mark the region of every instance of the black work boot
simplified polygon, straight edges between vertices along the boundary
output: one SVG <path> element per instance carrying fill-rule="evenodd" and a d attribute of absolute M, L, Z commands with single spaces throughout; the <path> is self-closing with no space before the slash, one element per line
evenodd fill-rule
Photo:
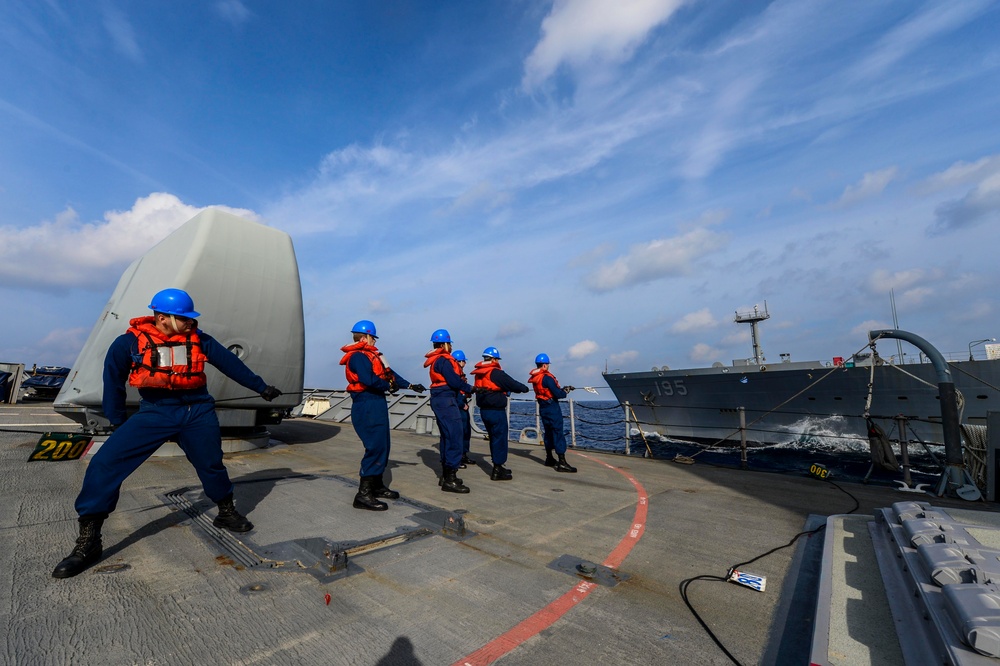
<path fill-rule="evenodd" d="M 354 499 L 353 504 L 354 508 L 363 509 L 374 511 L 383 511 L 389 509 L 387 504 L 376 499 L 374 486 L 376 477 L 368 476 L 360 476 L 359 490 Z"/>
<path fill-rule="evenodd" d="M 103 550 L 100 530 L 104 521 L 104 518 L 79 517 L 80 534 L 71 553 L 58 564 L 52 572 L 52 577 L 61 579 L 72 577 L 77 575 L 98 561 L 102 554 Z"/>
<path fill-rule="evenodd" d="M 473 461 L 468 457 L 467 453 L 463 453 L 462 460 L 461 458 L 460 468 L 465 469 L 468 465 L 472 465 Z"/>
<path fill-rule="evenodd" d="M 397 491 L 392 490 L 387 487 L 384 482 L 383 475 L 381 474 L 374 477 L 373 493 L 375 497 L 393 500 L 399 499 L 400 495 Z"/>
<path fill-rule="evenodd" d="M 512 480 L 512 472 L 501 465 L 494 464 L 490 479 L 495 481 L 499 480 Z"/>
<path fill-rule="evenodd" d="M 438 485 L 441 486 L 443 485 L 445 478 L 443 473 L 447 470 L 446 469 L 442 464 L 442 475 L 439 479 Z M 463 483 L 462 479 L 456 476 L 456 480 L 459 484 Z M 457 475 L 457 470 L 456 473 Z"/>
<path fill-rule="evenodd" d="M 546 458 L 544 462 L 544 466 L 554 467 L 558 464 L 553 454 L 553 450 L 547 448 L 546 453 Z"/>
<path fill-rule="evenodd" d="M 242 533 L 252 530 L 254 526 L 249 520 L 237 511 L 234 504 L 233 495 L 231 494 L 217 502 L 218 510 L 218 514 L 213 522 L 213 526 L 220 528 L 224 528 L 232 532 Z"/>
<path fill-rule="evenodd" d="M 564 454 L 558 454 L 558 462 L 553 466 L 557 472 L 573 473 L 577 473 L 577 468 L 570 466 L 567 461 Z"/>
<path fill-rule="evenodd" d="M 457 478 L 457 470 L 445 468 L 441 488 L 443 491 L 463 494 L 469 493 L 471 491 L 467 486 L 463 485 L 461 480 Z"/>

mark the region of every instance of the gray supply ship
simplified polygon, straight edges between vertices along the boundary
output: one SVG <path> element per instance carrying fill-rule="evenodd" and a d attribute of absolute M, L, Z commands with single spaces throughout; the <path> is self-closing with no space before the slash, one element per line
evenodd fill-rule
<path fill-rule="evenodd" d="M 761 349 L 758 324 L 770 317 L 765 309 L 737 315 L 734 322 L 751 325 L 753 357 L 734 361 L 729 367 L 717 362 L 713 367 L 671 370 L 666 367 L 643 372 L 606 372 L 603 376 L 619 401 L 630 406 L 641 430 L 655 432 L 667 438 L 715 443 L 723 439 L 739 444 L 741 419 L 745 424 L 748 441 L 773 444 L 808 441 L 817 432 L 835 432 L 842 436 L 867 437 L 867 422 L 863 415 L 872 382 L 870 414 L 874 422 L 897 440 L 902 416 L 905 440 L 938 443 L 943 442 L 936 372 L 931 362 L 897 364 L 871 354 L 859 354 L 846 358 L 835 357 L 828 361 L 792 361 L 785 353 L 778 364 L 766 364 Z M 985 425 L 987 411 L 1000 411 L 1000 359 L 949 362 L 956 388 L 965 401 L 960 413 L 962 424 Z M 989 357 L 996 346 L 988 346 Z"/>

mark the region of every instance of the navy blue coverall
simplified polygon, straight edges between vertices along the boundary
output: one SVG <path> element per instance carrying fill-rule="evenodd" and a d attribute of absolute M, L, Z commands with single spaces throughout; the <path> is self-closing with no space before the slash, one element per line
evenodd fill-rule
<path fill-rule="evenodd" d="M 531 389 L 511 377 L 498 366 L 486 375 L 489 380 L 504 391 L 481 391 L 476 394 L 476 400 L 481 419 L 489 435 L 491 458 L 494 465 L 504 465 L 508 458 L 509 426 L 506 410 L 508 393 L 526 393 Z"/>
<path fill-rule="evenodd" d="M 551 457 L 553 448 L 558 455 L 564 455 L 567 447 L 564 431 L 564 423 L 562 410 L 558 401 L 567 397 L 567 393 L 557 386 L 556 382 L 549 375 L 542 379 L 542 386 L 548 389 L 552 396 L 552 400 L 538 400 L 540 417 L 542 422 L 544 444 L 547 458 Z"/>
<path fill-rule="evenodd" d="M 175 441 L 194 467 L 209 499 L 216 503 L 232 494 L 234 488 L 223 462 L 220 427 L 215 410 L 215 402 L 206 387 L 177 390 L 140 388 L 140 410 L 129 418 L 126 411 L 126 384 L 134 359 L 140 359 L 137 336 L 125 332 L 110 345 L 105 360 L 103 378 L 104 385 L 102 405 L 104 414 L 116 428 L 90 461 L 75 507 L 80 516 L 105 517 L 115 509 L 123 482 L 166 441 Z M 263 392 L 268 385 L 235 355 L 209 335 L 199 329 L 202 350 L 210 363 L 228 377 L 255 393 Z"/>
<path fill-rule="evenodd" d="M 358 376 L 358 382 L 366 387 L 364 391 L 351 393 L 352 400 L 351 415 L 352 424 L 365 449 L 360 468 L 360 476 L 379 476 L 383 474 L 387 465 L 390 449 L 390 427 L 388 407 L 386 395 L 390 390 L 389 382 L 375 374 L 371 360 L 363 353 L 358 352 L 351 355 L 347 365 L 348 369 Z M 408 388 L 411 384 L 391 368 L 398 388 Z"/>
<path fill-rule="evenodd" d="M 456 470 L 460 468 L 464 447 L 464 418 L 459 403 L 464 400 L 462 392 L 469 394 L 474 393 L 473 387 L 465 381 L 455 372 L 451 363 L 447 358 L 439 357 L 433 361 L 432 369 L 445 379 L 446 385 L 430 388 L 430 404 L 437 421 L 440 434 L 440 443 L 441 457 L 445 468 Z"/>

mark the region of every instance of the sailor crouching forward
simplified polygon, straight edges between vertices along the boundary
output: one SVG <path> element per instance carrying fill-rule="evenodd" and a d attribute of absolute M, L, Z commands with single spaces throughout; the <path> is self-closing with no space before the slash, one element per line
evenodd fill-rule
<path fill-rule="evenodd" d="M 207 496 L 219 506 L 214 525 L 235 532 L 248 532 L 254 525 L 236 510 L 233 499 L 234 488 L 223 461 L 220 429 L 213 398 L 206 389 L 205 363 L 209 363 L 230 378 L 270 402 L 282 393 L 268 384 L 223 345 L 198 328 L 193 300 L 183 289 L 167 289 L 156 293 L 149 306 L 154 315 L 132 319 L 128 331 L 114 340 L 107 353 L 104 366 L 103 412 L 115 429 L 90 462 L 75 507 L 79 517 L 80 534 L 73 552 L 58 564 L 51 575 L 59 579 L 77 575 L 99 560 L 102 554 L 101 528 L 105 519 L 116 508 L 122 483 L 167 440 L 176 441 L 196 470 Z M 129 418 L 126 412 L 126 379 L 129 385 L 138 388 L 141 399 L 139 411 Z"/>

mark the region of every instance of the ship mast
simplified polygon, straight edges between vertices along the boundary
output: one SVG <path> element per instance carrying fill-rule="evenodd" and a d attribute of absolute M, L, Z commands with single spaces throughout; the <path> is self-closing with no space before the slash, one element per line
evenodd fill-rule
<path fill-rule="evenodd" d="M 769 315 L 765 300 L 763 313 L 759 310 L 757 305 L 754 305 L 753 312 L 743 313 L 742 314 L 737 311 L 734 319 L 735 323 L 746 323 L 750 324 L 753 349 L 753 360 L 754 364 L 762 364 L 766 361 L 760 343 L 757 323 L 769 319 Z"/>

